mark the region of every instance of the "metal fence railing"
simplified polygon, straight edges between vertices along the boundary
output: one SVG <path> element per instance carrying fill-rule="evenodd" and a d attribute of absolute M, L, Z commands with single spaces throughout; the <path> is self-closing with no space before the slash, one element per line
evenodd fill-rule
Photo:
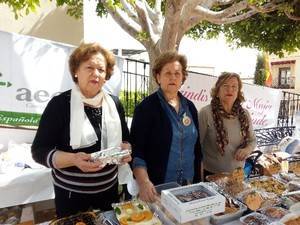
<path fill-rule="evenodd" d="M 120 98 L 123 104 L 125 111 L 125 115 L 128 117 L 132 116 L 135 106 L 141 102 L 145 97 L 149 95 L 149 63 L 143 61 L 131 59 L 126 58 L 124 63 L 122 77 L 122 81 L 123 79 L 121 91 Z"/>
<path fill-rule="evenodd" d="M 284 126 L 294 126 L 295 124 L 295 119 L 294 117 L 296 112 L 300 110 L 300 94 L 283 91 L 283 98 L 281 99 L 279 113 L 277 121 L 277 126 L 283 127 Z"/>

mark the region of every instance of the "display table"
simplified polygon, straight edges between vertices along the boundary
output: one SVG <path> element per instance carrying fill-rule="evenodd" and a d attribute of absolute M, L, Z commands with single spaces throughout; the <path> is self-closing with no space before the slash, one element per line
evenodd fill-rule
<path fill-rule="evenodd" d="M 18 171 L 11 171 L 7 173 L 0 174 L 0 208 L 8 207 L 10 206 L 26 204 L 34 202 L 46 200 L 54 198 L 54 191 L 52 182 L 51 169 L 45 168 L 39 169 L 25 169 Z"/>

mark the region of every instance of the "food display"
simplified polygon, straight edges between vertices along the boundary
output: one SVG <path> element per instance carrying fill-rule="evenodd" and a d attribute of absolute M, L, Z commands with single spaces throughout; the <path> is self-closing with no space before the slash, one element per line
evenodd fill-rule
<path fill-rule="evenodd" d="M 257 192 L 256 191 L 252 191 L 248 193 L 243 197 L 243 202 L 246 204 L 248 208 L 254 211 L 258 209 L 262 206 L 263 200 L 262 196 Z"/>
<path fill-rule="evenodd" d="M 153 214 L 148 205 L 140 200 L 132 200 L 132 201 L 120 203 L 113 204 L 114 211 L 116 216 L 118 220 L 121 225 L 160 225 L 162 224 L 160 220 Z"/>
<path fill-rule="evenodd" d="M 252 188 L 262 189 L 266 191 L 267 192 L 276 193 L 274 194 L 280 195 L 286 190 L 286 186 L 282 183 L 275 179 L 271 177 L 260 177 L 259 179 L 255 178 L 251 180 L 249 182 Z"/>
<path fill-rule="evenodd" d="M 296 174 L 300 174 L 300 159 L 298 158 L 289 158 L 288 161 L 288 166 L 289 164 L 288 168 L 290 169 L 288 169 L 289 171 L 294 173 Z"/>
<path fill-rule="evenodd" d="M 237 168 L 231 173 L 225 173 L 210 175 L 206 177 L 207 180 L 212 181 L 216 184 L 225 192 L 232 196 L 236 196 L 243 191 L 249 189 L 250 187 L 249 185 L 244 182 L 244 173 L 243 169 L 239 168 Z"/>
<path fill-rule="evenodd" d="M 266 192 L 262 190 L 252 189 L 241 192 L 237 197 L 237 199 L 241 201 L 251 210 L 256 211 L 256 210 L 272 206 L 276 206 L 280 204 L 281 204 L 281 198 L 275 194 L 274 193 Z"/>
<path fill-rule="evenodd" d="M 131 154 L 131 150 L 127 149 L 123 149 L 123 150 L 119 147 L 112 147 L 114 148 L 110 148 L 98 151 L 91 154 L 91 156 L 92 160 L 96 161 L 96 160 L 100 161 L 104 164 L 120 164 L 122 158 Z"/>
<path fill-rule="evenodd" d="M 97 225 L 96 214 L 92 212 L 84 212 L 86 213 L 81 213 L 67 217 L 55 220 L 50 223 L 50 225 Z"/>
<path fill-rule="evenodd" d="M 279 222 L 279 224 L 290 225 L 299 225 L 300 223 L 300 212 L 298 211 L 294 211 L 296 212 L 292 212 L 284 216 Z"/>
<path fill-rule="evenodd" d="M 250 213 L 250 214 L 240 218 L 240 222 L 241 221 L 243 225 L 268 225 L 272 222 L 264 215 L 259 213 L 253 212 L 254 213 Z"/>
<path fill-rule="evenodd" d="M 276 155 L 269 153 L 264 153 L 258 160 L 258 164 L 259 164 L 262 166 L 263 170 L 263 174 L 267 176 L 271 176 L 273 174 L 281 172 L 281 163 L 277 157 L 276 156 Z"/>
<path fill-rule="evenodd" d="M 202 182 L 185 186 L 178 186 L 170 183 L 159 185 L 160 189 L 159 188 L 155 203 L 146 203 L 138 199 L 134 199 L 130 201 L 112 204 L 113 210 L 110 211 L 112 216 L 105 219 L 100 219 L 104 212 L 96 216 L 93 212 L 81 213 L 70 217 L 52 221 L 49 225 L 118 225 L 175 225 L 179 223 L 201 224 L 203 219 L 213 225 L 229 224 L 234 221 L 240 220 L 243 225 L 265 225 L 269 224 L 292 225 L 300 225 L 300 215 L 289 217 L 285 217 L 294 212 L 291 206 L 296 203 L 300 202 L 300 178 L 297 174 L 282 172 L 275 174 L 271 177 L 265 176 L 250 178 L 244 180 L 244 175 L 242 169 L 238 169 L 231 173 L 224 173 L 207 176 L 207 180 L 211 180 L 213 182 Z M 116 153 L 117 157 L 110 153 L 106 155 L 102 154 L 97 156 L 97 160 L 105 158 L 113 161 L 105 161 L 108 163 L 119 163 L 111 159 L 117 159 L 120 155 Z"/>
<path fill-rule="evenodd" d="M 225 197 L 219 193 L 214 189 L 207 184 L 200 182 L 200 183 L 164 190 L 161 193 L 161 203 L 179 223 L 183 223 L 198 219 L 212 215 L 221 212 L 225 211 Z"/>
<path fill-rule="evenodd" d="M 289 173 L 283 172 L 282 173 L 278 173 L 278 175 L 275 175 L 275 178 L 282 180 L 281 181 L 286 183 L 287 182 L 291 182 L 289 181 L 297 180 L 297 178 L 300 182 L 300 178 L 293 173 Z"/>
<path fill-rule="evenodd" d="M 227 223 L 230 221 L 236 220 L 237 219 L 241 217 L 243 213 L 247 210 L 247 206 L 246 206 L 242 203 L 241 202 L 234 199 L 229 196 L 225 195 L 226 200 L 225 205 L 225 211 L 223 212 L 212 215 L 210 220 L 211 224 L 217 225 Z"/>
<path fill-rule="evenodd" d="M 183 193 L 177 194 L 175 195 L 182 203 L 187 202 L 188 202 L 199 199 L 206 198 L 210 196 L 210 194 L 204 190 L 191 190 L 191 191 Z"/>
<path fill-rule="evenodd" d="M 289 220 L 283 224 L 287 225 L 299 225 L 300 223 L 300 217 L 299 217 L 297 218 L 296 218 Z"/>
<path fill-rule="evenodd" d="M 281 207 L 277 207 L 271 206 L 273 207 L 268 207 L 261 210 L 260 212 L 265 215 L 271 220 L 273 221 L 277 221 L 279 220 L 288 213 L 288 210 Z"/>
<path fill-rule="evenodd" d="M 225 178 L 229 177 L 231 175 L 228 173 L 217 173 L 219 174 L 214 174 L 206 176 L 206 180 L 210 182 L 214 182 L 219 180 Z"/>

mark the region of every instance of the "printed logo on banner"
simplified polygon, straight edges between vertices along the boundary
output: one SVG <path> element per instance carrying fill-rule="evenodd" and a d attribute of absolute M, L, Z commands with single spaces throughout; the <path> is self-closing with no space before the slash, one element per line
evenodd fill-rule
<path fill-rule="evenodd" d="M 40 119 L 41 114 L 27 113 L 23 113 L 4 111 L 0 111 L 0 124 L 4 126 L 13 127 L 37 127 Z"/>
<path fill-rule="evenodd" d="M 254 126 L 260 126 L 264 127 L 268 126 L 268 120 L 267 118 L 269 113 L 273 111 L 274 106 L 270 101 L 262 98 L 256 97 L 257 98 L 249 99 L 245 102 L 244 107 L 250 112 L 252 120 Z"/>

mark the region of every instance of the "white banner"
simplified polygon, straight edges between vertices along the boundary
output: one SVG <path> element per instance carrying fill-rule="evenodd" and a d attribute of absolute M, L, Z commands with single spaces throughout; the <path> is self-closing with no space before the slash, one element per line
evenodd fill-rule
<path fill-rule="evenodd" d="M 244 83 L 242 91 L 243 91 L 246 100 L 243 106 L 250 112 L 254 128 L 255 129 L 271 127 L 277 127 L 277 119 L 279 111 L 280 105 L 280 99 L 282 99 L 282 93 L 280 90 L 254 85 Z M 211 89 L 214 85 L 218 78 L 211 76 L 207 76 L 194 73 L 190 72 L 188 77 L 181 89 L 182 94 L 193 102 L 198 110 L 205 105 L 210 104 L 211 98 L 210 93 Z"/>
<path fill-rule="evenodd" d="M 0 125 L 19 126 L 37 126 L 40 116 L 48 102 L 52 97 L 71 88 L 73 84 L 71 76 L 69 72 L 68 63 L 69 56 L 74 49 L 74 46 L 54 42 L 27 36 L 9 33 L 0 31 L 0 95 Z M 117 56 L 117 65 L 114 76 L 106 84 L 105 89 L 117 96 L 121 87 L 121 74 L 123 67 L 123 59 Z"/>

